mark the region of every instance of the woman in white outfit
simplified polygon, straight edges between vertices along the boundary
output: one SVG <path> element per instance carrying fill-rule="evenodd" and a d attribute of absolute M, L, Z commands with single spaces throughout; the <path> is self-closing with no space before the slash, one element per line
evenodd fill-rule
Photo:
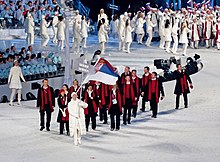
<path fill-rule="evenodd" d="M 40 26 L 40 31 L 42 39 L 41 44 L 43 47 L 47 46 L 48 42 L 49 42 L 50 38 L 47 32 L 47 28 L 48 28 L 51 22 L 52 21 L 47 22 L 44 15 L 42 15 L 42 18 Z"/>
<path fill-rule="evenodd" d="M 127 53 L 130 53 L 130 46 L 132 42 L 132 34 L 133 30 L 130 25 L 130 21 L 128 18 L 126 22 L 125 35 L 125 42 L 127 46 Z"/>
<path fill-rule="evenodd" d="M 144 31 L 144 22 L 145 24 L 146 20 L 144 20 L 144 14 L 140 12 L 139 14 L 138 12 L 137 23 L 136 33 L 138 36 L 138 44 L 144 44 L 142 43 L 145 32 Z"/>
<path fill-rule="evenodd" d="M 125 37 L 125 29 L 124 31 L 125 27 L 125 24 L 124 15 L 120 15 L 119 24 L 118 30 L 119 44 L 119 51 L 122 51 L 120 50 L 124 51 L 125 49 L 125 41 L 124 43 Z"/>
<path fill-rule="evenodd" d="M 98 39 L 101 47 L 100 47 L 101 49 L 101 53 L 104 54 L 105 52 L 105 44 L 107 41 L 108 37 L 108 33 L 106 29 L 105 28 L 105 24 L 104 26 L 105 22 L 105 19 L 101 19 L 99 22 L 98 27 Z"/>
<path fill-rule="evenodd" d="M 90 20 L 86 21 L 86 17 L 84 16 L 82 16 L 81 26 L 81 30 L 83 45 L 83 47 L 86 48 L 87 39 L 88 35 L 88 29 L 90 25 Z"/>
<path fill-rule="evenodd" d="M 177 18 L 176 17 L 175 22 L 172 28 L 172 36 L 174 43 L 173 42 L 173 47 L 171 51 L 173 54 L 177 54 L 178 44 L 179 43 L 178 40 L 178 35 L 179 25 L 178 27 L 179 23 L 179 19 Z"/>
<path fill-rule="evenodd" d="M 148 37 L 146 42 L 146 46 L 149 47 L 151 43 L 153 36 L 153 29 L 156 25 L 157 24 L 153 24 L 151 20 L 151 16 L 149 14 L 147 17 L 147 29 Z"/>
<path fill-rule="evenodd" d="M 82 101 L 77 98 L 77 93 L 75 92 L 74 91 L 71 95 L 72 99 L 71 100 L 68 104 L 69 119 L 69 123 L 70 135 L 72 138 L 74 135 L 74 144 L 76 145 L 81 144 L 81 135 L 85 135 L 86 134 L 85 117 L 84 112 L 84 108 L 87 108 L 88 106 L 88 104 Z"/>
<path fill-rule="evenodd" d="M 184 44 L 183 45 L 183 55 L 186 55 L 186 51 L 188 46 L 189 41 L 188 43 L 188 39 L 187 35 L 190 31 L 187 27 L 187 25 L 184 21 L 181 25 L 181 30 L 180 39 L 180 43 Z"/>
<path fill-rule="evenodd" d="M 119 22 L 117 14 L 115 14 L 112 18 L 110 25 L 111 31 L 112 36 L 114 39 L 118 37 L 118 34 Z"/>
<path fill-rule="evenodd" d="M 10 71 L 8 79 L 9 88 L 12 90 L 10 98 L 10 104 L 8 105 L 13 106 L 13 100 L 15 96 L 17 90 L 18 96 L 18 103 L 16 104 L 20 105 L 21 101 L 21 91 L 22 87 L 21 83 L 20 78 L 25 82 L 26 82 L 24 78 L 20 67 L 19 68 L 19 63 L 16 59 L 14 62 L 14 66 L 10 69 Z"/>
<path fill-rule="evenodd" d="M 64 18 L 63 17 L 59 17 L 59 21 L 57 31 L 58 46 L 62 51 L 64 47 L 65 35 L 65 30 L 66 24 L 65 26 Z"/>
<path fill-rule="evenodd" d="M 164 15 L 161 15 L 159 25 L 159 29 L 160 43 L 159 48 L 164 49 L 165 42 L 164 31 L 165 20 Z"/>
<path fill-rule="evenodd" d="M 54 14 L 54 16 L 52 22 L 53 37 L 52 43 L 53 42 L 55 44 L 57 44 L 57 39 L 58 25 L 59 21 L 58 17 L 59 13 L 56 11 Z"/>
<path fill-rule="evenodd" d="M 27 45 L 33 45 L 34 43 L 34 26 L 35 28 L 34 20 L 31 14 L 30 14 L 28 11 L 27 16 L 25 23 L 25 28 L 26 26 L 25 30 L 27 34 L 26 41 Z"/>
<path fill-rule="evenodd" d="M 82 40 L 81 29 L 81 20 L 76 19 L 78 20 L 74 23 L 74 27 L 73 30 L 74 28 L 73 34 L 74 38 L 73 47 L 72 45 L 73 49 L 75 49 L 77 52 L 78 54 L 80 50 L 80 45 Z"/>
<path fill-rule="evenodd" d="M 170 50 L 170 45 L 172 40 L 171 33 L 172 29 L 170 24 L 170 20 L 168 18 L 165 23 L 164 36 L 165 34 L 165 44 L 166 52 L 168 52 L 169 54 Z"/>

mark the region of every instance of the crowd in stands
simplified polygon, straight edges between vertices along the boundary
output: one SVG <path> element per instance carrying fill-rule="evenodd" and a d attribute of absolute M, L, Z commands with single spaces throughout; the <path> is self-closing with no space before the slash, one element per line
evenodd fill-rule
<path fill-rule="evenodd" d="M 57 0 L 32 0 L 28 1 L 24 0 L 0 0 L 0 27 L 2 28 L 6 28 L 23 27 L 26 16 L 29 11 L 34 20 L 36 26 L 39 26 L 42 18 L 42 15 L 46 15 L 48 18 L 52 20 L 55 12 L 58 12 L 61 16 L 63 13 L 61 6 L 58 4 Z"/>
<path fill-rule="evenodd" d="M 16 47 L 13 45 L 9 48 L 8 48 L 4 51 L 0 51 L 0 84 L 4 84 L 7 83 L 7 79 L 10 71 L 10 68 L 13 66 L 14 60 L 18 60 L 23 74 L 24 75 L 26 80 L 41 78 L 45 77 L 45 75 L 48 77 L 57 75 L 61 75 L 57 73 L 60 72 L 62 60 L 60 56 L 55 56 L 55 54 L 53 53 L 45 54 L 39 53 L 35 53 L 32 46 L 28 46 L 28 48 L 22 47 L 20 51 L 17 51 Z"/>

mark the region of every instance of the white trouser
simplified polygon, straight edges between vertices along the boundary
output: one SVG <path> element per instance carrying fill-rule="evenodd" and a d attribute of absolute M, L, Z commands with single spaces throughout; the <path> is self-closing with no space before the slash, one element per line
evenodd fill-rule
<path fill-rule="evenodd" d="M 192 41 L 191 43 L 191 47 L 194 48 L 198 48 L 199 41 Z"/>
<path fill-rule="evenodd" d="M 159 48 L 160 48 L 164 49 L 165 41 L 165 40 L 164 36 L 161 36 L 160 39 L 160 44 Z"/>
<path fill-rule="evenodd" d="M 148 32 L 148 37 L 146 42 L 146 46 L 150 46 L 153 36 L 153 32 L 151 31 Z"/>
<path fill-rule="evenodd" d="M 127 42 L 127 52 L 130 53 L 130 48 L 131 42 Z"/>
<path fill-rule="evenodd" d="M 76 128 L 74 131 L 74 143 L 76 146 L 79 142 L 80 145 L 81 141 L 81 135 L 80 130 Z"/>
<path fill-rule="evenodd" d="M 124 50 L 125 50 L 125 46 L 124 39 L 125 38 L 121 37 L 119 39 L 119 51 Z"/>
<path fill-rule="evenodd" d="M 42 38 L 41 45 L 43 46 L 47 46 L 48 42 L 49 42 L 50 38 L 48 34 L 42 34 Z"/>
<path fill-rule="evenodd" d="M 169 41 L 164 42 L 166 43 L 165 47 L 167 52 L 170 52 L 170 46 L 171 42 Z"/>
<path fill-rule="evenodd" d="M 61 48 L 61 51 L 64 47 L 64 40 L 58 40 L 58 46 L 60 50 Z"/>
<path fill-rule="evenodd" d="M 74 38 L 73 47 L 73 48 L 77 50 L 77 54 L 78 53 L 80 49 L 80 45 L 81 41 L 80 39 Z"/>
<path fill-rule="evenodd" d="M 138 34 L 138 43 L 141 43 L 142 44 L 143 39 L 144 35 L 145 34 Z"/>
<path fill-rule="evenodd" d="M 53 43 L 57 43 L 57 27 L 52 27 L 53 31 L 53 40 L 52 41 Z"/>
<path fill-rule="evenodd" d="M 185 43 L 183 45 L 183 54 L 186 55 L 186 52 L 188 45 L 189 44 Z"/>
<path fill-rule="evenodd" d="M 174 36 L 173 37 L 173 42 L 174 40 L 172 51 L 174 53 L 176 53 L 178 48 L 178 36 L 176 35 Z"/>
<path fill-rule="evenodd" d="M 27 45 L 33 45 L 34 43 L 34 33 L 27 33 L 27 38 L 26 39 Z"/>
<path fill-rule="evenodd" d="M 85 36 L 83 39 L 83 47 L 86 48 L 87 40 L 87 38 Z"/>
<path fill-rule="evenodd" d="M 16 90 L 18 94 L 18 102 L 22 101 L 21 100 L 21 89 L 18 89 L 12 88 L 12 90 L 10 98 L 10 103 L 12 103 L 15 95 L 16 95 Z"/>
<path fill-rule="evenodd" d="M 104 54 L 105 52 L 105 42 L 101 42 L 100 45 L 101 53 Z"/>
<path fill-rule="evenodd" d="M 220 49 L 220 42 L 217 42 L 217 49 Z"/>
<path fill-rule="evenodd" d="M 206 46 L 206 48 L 209 48 L 210 46 L 210 40 L 208 39 L 209 40 L 205 40 Z"/>

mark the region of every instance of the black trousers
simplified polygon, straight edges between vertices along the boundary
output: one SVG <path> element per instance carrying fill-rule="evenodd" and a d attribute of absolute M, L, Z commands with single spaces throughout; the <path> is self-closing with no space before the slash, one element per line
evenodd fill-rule
<path fill-rule="evenodd" d="M 137 109 L 138 105 L 134 105 L 136 106 L 133 106 L 133 110 L 132 113 L 135 119 L 137 114 Z"/>
<path fill-rule="evenodd" d="M 86 129 L 88 129 L 90 123 L 90 119 L 91 119 L 92 125 L 92 129 L 96 129 L 96 113 L 92 114 L 89 114 L 85 115 L 86 125 Z"/>
<path fill-rule="evenodd" d="M 121 115 L 119 107 L 117 105 L 113 105 L 112 104 L 110 117 L 111 121 L 111 128 L 113 129 L 117 128 L 115 129 L 120 129 L 120 113 Z M 115 123 L 115 119 L 116 117 L 116 121 Z"/>
<path fill-rule="evenodd" d="M 155 117 L 157 116 L 158 110 L 158 104 L 156 100 L 156 94 L 152 94 L 151 98 L 150 105 L 152 112 L 152 116 Z"/>
<path fill-rule="evenodd" d="M 188 98 L 187 93 L 183 93 L 184 102 L 184 106 L 187 107 L 188 105 Z M 179 102 L 181 94 L 177 94 L 176 97 L 176 108 L 179 108 Z"/>
<path fill-rule="evenodd" d="M 103 121 L 103 119 L 106 124 L 108 119 L 107 114 L 107 106 L 106 105 L 101 108 L 103 109 L 99 109 L 100 121 Z"/>
<path fill-rule="evenodd" d="M 131 115 L 132 103 L 132 99 L 128 98 L 130 99 L 126 99 L 124 108 L 123 119 L 124 124 L 126 124 L 127 120 L 129 123 L 131 120 Z"/>
<path fill-rule="evenodd" d="M 69 132 L 69 122 L 67 121 L 68 122 L 61 121 L 60 124 L 60 134 L 63 134 L 64 128 L 64 124 L 66 127 L 67 135 Z"/>
<path fill-rule="evenodd" d="M 147 101 L 147 95 L 146 97 L 147 93 L 148 92 L 144 92 L 144 96 L 142 98 L 142 112 L 144 112 L 146 108 L 145 109 L 145 104 Z"/>
<path fill-rule="evenodd" d="M 51 109 L 49 105 L 44 105 L 44 109 L 46 110 L 41 110 L 40 113 L 40 125 L 41 127 L 45 127 L 45 111 L 46 113 L 46 128 L 49 128 L 50 127 L 51 117 L 51 113 L 52 115 Z"/>

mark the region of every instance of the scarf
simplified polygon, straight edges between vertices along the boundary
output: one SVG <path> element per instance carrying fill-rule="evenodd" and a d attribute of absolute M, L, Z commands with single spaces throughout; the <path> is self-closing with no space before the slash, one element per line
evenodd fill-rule
<path fill-rule="evenodd" d="M 182 93 L 186 92 L 184 91 L 188 89 L 188 88 L 186 75 L 184 74 L 182 78 L 181 76 L 181 80 L 180 78 L 182 92 Z"/>
<path fill-rule="evenodd" d="M 51 88 L 48 86 L 46 90 L 47 90 L 48 94 L 48 100 L 49 98 L 48 102 L 51 109 L 52 110 L 53 110 L 52 106 L 53 108 L 52 97 L 51 92 Z M 42 86 L 41 91 L 41 107 L 40 108 L 41 110 L 45 110 L 44 104 L 45 102 L 45 97 L 47 96 L 44 96 L 44 89 Z"/>

